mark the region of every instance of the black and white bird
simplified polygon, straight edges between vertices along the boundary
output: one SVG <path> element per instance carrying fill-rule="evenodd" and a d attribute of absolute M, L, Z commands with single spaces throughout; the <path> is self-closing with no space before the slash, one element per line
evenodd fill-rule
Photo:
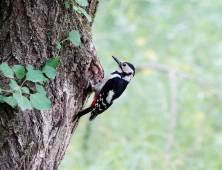
<path fill-rule="evenodd" d="M 97 115 L 102 113 L 107 109 L 113 104 L 115 100 L 119 98 L 126 88 L 128 84 L 134 76 L 135 74 L 135 70 L 134 66 L 130 63 L 121 61 L 116 58 L 116 57 L 112 56 L 114 59 L 118 64 L 118 69 L 115 71 L 111 73 L 103 79 L 100 83 L 93 85 L 90 83 L 92 89 L 95 93 L 94 99 L 91 105 L 87 108 L 81 111 L 76 116 L 80 117 L 90 112 L 91 112 L 91 115 L 89 119 L 90 121 L 94 119 Z"/>

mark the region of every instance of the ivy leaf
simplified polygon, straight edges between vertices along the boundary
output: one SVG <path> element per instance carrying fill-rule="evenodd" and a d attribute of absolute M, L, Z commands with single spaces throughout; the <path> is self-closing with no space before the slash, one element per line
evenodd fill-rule
<path fill-rule="evenodd" d="M 57 43 L 56 47 L 59 51 L 61 48 L 61 44 L 59 43 Z"/>
<path fill-rule="evenodd" d="M 57 57 L 49 59 L 46 63 L 46 65 L 50 66 L 54 68 L 56 68 L 58 65 L 60 61 L 59 57 L 57 55 Z"/>
<path fill-rule="evenodd" d="M 43 79 L 43 75 L 41 71 L 37 70 L 28 70 L 28 71 L 26 75 L 26 80 L 29 80 L 33 82 L 39 82 L 43 81 L 44 77 Z"/>
<path fill-rule="evenodd" d="M 12 69 L 8 66 L 8 64 L 4 62 L 4 64 L 3 62 L 0 66 L 0 70 L 2 70 L 5 77 L 13 78 L 14 73 L 13 73 Z"/>
<path fill-rule="evenodd" d="M 40 84 L 44 84 L 44 82 L 45 82 L 49 79 L 47 78 L 43 75 L 43 81 L 39 82 Z"/>
<path fill-rule="evenodd" d="M 75 0 L 79 5 L 84 6 L 88 6 L 88 1 L 86 0 Z"/>
<path fill-rule="evenodd" d="M 5 101 L 4 100 L 5 96 L 0 95 L 0 103 L 4 103 Z"/>
<path fill-rule="evenodd" d="M 78 31 L 74 30 L 72 30 L 69 34 L 68 38 L 65 40 L 70 40 L 75 46 L 79 46 L 80 42 L 80 35 Z"/>
<path fill-rule="evenodd" d="M 47 81 L 48 79 L 48 77 L 47 79 L 44 75 L 43 78 L 43 82 Z"/>
<path fill-rule="evenodd" d="M 31 65 L 27 65 L 26 68 L 28 71 L 34 70 L 33 66 Z"/>
<path fill-rule="evenodd" d="M 38 92 L 44 95 L 45 97 L 46 93 L 46 92 L 43 86 L 41 85 L 35 84 L 35 86 Z"/>
<path fill-rule="evenodd" d="M 92 20 L 90 16 L 88 14 L 83 8 L 79 7 L 79 10 L 83 13 L 86 18 L 87 18 L 88 22 L 92 22 Z"/>
<path fill-rule="evenodd" d="M 67 2 L 65 2 L 65 8 L 68 9 L 70 8 L 70 4 Z"/>
<path fill-rule="evenodd" d="M 12 69 L 15 73 L 17 78 L 20 79 L 22 79 L 23 78 L 25 74 L 25 70 L 23 66 L 19 65 L 14 65 L 12 68 Z"/>
<path fill-rule="evenodd" d="M 78 8 L 80 7 L 74 6 L 73 5 L 74 10 L 81 14 L 82 13 L 80 9 Z"/>
<path fill-rule="evenodd" d="M 38 110 L 45 110 L 50 108 L 51 106 L 51 101 L 47 98 L 46 98 L 44 94 L 40 93 L 34 93 L 36 94 L 31 94 L 30 97 L 31 104 L 34 105 L 32 106 Z"/>
<path fill-rule="evenodd" d="M 10 81 L 9 85 L 12 90 L 16 90 L 20 89 L 20 87 L 15 81 L 11 79 L 11 83 Z"/>
<path fill-rule="evenodd" d="M 30 92 L 28 88 L 26 87 L 22 87 L 21 90 L 25 93 L 29 94 Z"/>
<path fill-rule="evenodd" d="M 30 101 L 25 97 L 20 94 L 20 92 L 16 92 L 14 93 L 13 94 L 13 98 L 18 102 L 18 106 L 20 107 L 22 111 L 27 110 L 25 109 L 31 110 L 32 108 Z"/>
<path fill-rule="evenodd" d="M 91 18 L 83 8 L 79 7 L 73 6 L 74 10 L 75 10 L 79 13 L 80 13 L 84 14 L 88 21 L 88 22 L 92 22 L 92 19 Z"/>
<path fill-rule="evenodd" d="M 50 78 L 54 79 L 56 75 L 56 71 L 53 67 L 49 66 L 46 65 L 43 69 L 42 72 L 46 74 L 48 78 Z"/>
<path fill-rule="evenodd" d="M 3 100 L 8 104 L 14 108 L 18 103 L 17 102 L 12 96 L 8 97 L 4 97 L 3 95 Z"/>

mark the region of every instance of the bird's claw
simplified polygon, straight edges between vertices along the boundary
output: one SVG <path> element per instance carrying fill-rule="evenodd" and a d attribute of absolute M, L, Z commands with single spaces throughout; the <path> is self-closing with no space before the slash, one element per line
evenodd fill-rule
<path fill-rule="evenodd" d="M 86 87 L 87 89 L 92 87 L 92 84 L 90 80 L 88 78 L 88 83 Z"/>
<path fill-rule="evenodd" d="M 93 86 L 90 79 L 88 78 L 87 77 L 88 82 L 86 88 L 87 90 L 92 91 L 93 90 Z"/>

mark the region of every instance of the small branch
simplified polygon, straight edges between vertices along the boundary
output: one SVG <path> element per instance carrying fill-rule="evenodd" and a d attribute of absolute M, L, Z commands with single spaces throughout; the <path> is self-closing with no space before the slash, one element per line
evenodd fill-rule
<path fill-rule="evenodd" d="M 174 137 L 175 137 L 174 133 L 176 125 L 177 119 L 178 110 L 177 107 L 177 87 L 176 78 L 176 74 L 174 70 L 170 70 L 168 73 L 169 77 L 169 82 L 171 98 L 171 110 L 170 115 L 169 128 L 168 141 L 166 145 L 166 150 L 165 155 L 166 163 L 169 165 L 171 157 L 172 146 L 174 142 Z"/>
<path fill-rule="evenodd" d="M 11 93 L 16 90 L 7 90 L 1 89 L 1 91 L 8 92 L 9 93 Z"/>
<path fill-rule="evenodd" d="M 178 69 L 172 68 L 168 66 L 160 64 L 146 63 L 147 64 L 143 64 L 136 67 L 136 70 L 139 71 L 145 69 L 151 69 L 159 71 L 168 73 L 169 77 L 169 82 L 171 97 L 171 111 L 170 115 L 169 128 L 168 141 L 166 145 L 165 158 L 167 164 L 170 168 L 170 162 L 172 150 L 172 145 L 174 144 L 175 136 L 174 134 L 176 125 L 178 112 L 177 107 L 177 93 L 176 76 L 179 76 L 192 81 L 208 90 L 210 92 L 217 98 L 222 102 L 222 95 L 210 84 L 204 81 L 197 78 L 193 75 L 185 71 L 180 70 Z"/>
<path fill-rule="evenodd" d="M 22 88 L 24 84 L 26 81 L 26 80 L 21 84 L 21 88 Z"/>
<path fill-rule="evenodd" d="M 191 74 L 185 71 L 180 70 L 178 69 L 172 68 L 168 66 L 160 64 L 148 63 L 137 66 L 136 69 L 137 71 L 145 69 L 151 69 L 169 73 L 169 71 L 173 70 L 175 73 L 175 74 L 179 76 L 190 80 L 198 84 L 203 87 L 209 91 L 217 98 L 222 102 L 222 94 L 221 94 L 210 84 L 204 81 L 197 78 Z"/>

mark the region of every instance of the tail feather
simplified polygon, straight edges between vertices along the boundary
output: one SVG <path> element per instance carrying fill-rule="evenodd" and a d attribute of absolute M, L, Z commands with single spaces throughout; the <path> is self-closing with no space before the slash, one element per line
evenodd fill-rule
<path fill-rule="evenodd" d="M 98 114 L 92 114 L 89 119 L 91 121 L 95 119 Z"/>
<path fill-rule="evenodd" d="M 88 113 L 92 111 L 92 107 L 89 107 L 79 112 L 76 116 L 80 117 L 79 118 Z"/>
<path fill-rule="evenodd" d="M 78 117 L 79 118 L 92 111 L 98 97 L 97 93 L 95 93 L 93 101 L 90 106 L 90 107 L 87 108 L 79 112 L 75 117 Z M 90 120 L 93 120 L 97 115 L 98 114 L 94 115 L 91 115 Z"/>

